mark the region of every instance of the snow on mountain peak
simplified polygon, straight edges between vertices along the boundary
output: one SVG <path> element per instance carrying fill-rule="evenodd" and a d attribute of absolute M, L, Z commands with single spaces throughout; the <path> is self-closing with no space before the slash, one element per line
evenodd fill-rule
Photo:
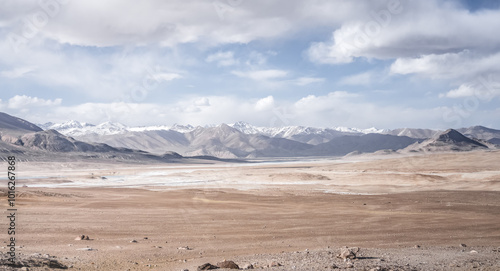
<path fill-rule="evenodd" d="M 45 129 L 54 129 L 67 136 L 104 135 L 109 135 L 122 134 L 128 132 L 160 131 L 165 130 L 175 131 L 181 133 L 188 133 L 193 131 L 198 128 L 205 129 L 218 127 L 223 128 L 227 126 L 237 130 L 245 134 L 258 134 L 271 137 L 284 138 L 291 138 L 295 136 L 320 135 L 318 136 L 329 134 L 333 131 L 353 134 L 383 133 L 384 130 L 373 128 L 363 129 L 342 127 L 326 128 L 320 128 L 301 126 L 267 127 L 260 127 L 252 125 L 246 122 L 240 121 L 226 125 L 207 125 L 203 127 L 198 126 L 174 124 L 172 127 L 160 125 L 154 126 L 131 127 L 115 122 L 105 122 L 98 125 L 93 125 L 72 120 L 70 121 L 58 124 L 48 123 L 41 126 Z"/>
<path fill-rule="evenodd" d="M 194 126 L 187 124 L 189 125 L 182 125 L 175 123 L 171 128 L 170 126 L 169 130 L 176 131 L 180 133 L 185 133 L 193 131 L 195 128 Z"/>
<path fill-rule="evenodd" d="M 240 131 L 241 132 L 245 134 L 256 134 L 260 132 L 258 128 L 252 125 L 242 121 L 238 121 L 238 122 L 231 124 L 229 124 L 229 126 Z"/>
<path fill-rule="evenodd" d="M 352 133 L 360 133 L 364 134 L 375 133 L 382 133 L 386 131 L 387 130 L 382 129 L 378 129 L 374 127 L 365 129 L 354 128 L 342 127 L 335 127 L 331 129 L 341 132 Z"/>

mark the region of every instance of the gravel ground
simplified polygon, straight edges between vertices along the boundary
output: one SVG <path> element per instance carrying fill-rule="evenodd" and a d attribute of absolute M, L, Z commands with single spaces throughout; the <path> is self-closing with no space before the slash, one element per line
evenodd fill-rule
<path fill-rule="evenodd" d="M 354 259 L 349 259 L 345 261 L 337 256 L 341 252 L 340 248 L 327 248 L 323 250 L 314 250 L 298 251 L 290 253 L 270 254 L 260 254 L 230 259 L 239 264 L 240 268 L 246 265 L 251 264 L 256 269 L 271 270 L 275 271 L 282 270 L 341 270 L 345 269 L 352 270 L 367 270 L 371 271 L 384 270 L 426 270 L 430 271 L 435 270 L 500 270 L 500 248 L 492 247 L 462 247 L 458 245 L 455 247 L 421 247 L 417 245 L 415 247 L 394 249 L 367 249 L 361 248 Z M 282 265 L 280 266 L 270 267 L 274 264 Z"/>

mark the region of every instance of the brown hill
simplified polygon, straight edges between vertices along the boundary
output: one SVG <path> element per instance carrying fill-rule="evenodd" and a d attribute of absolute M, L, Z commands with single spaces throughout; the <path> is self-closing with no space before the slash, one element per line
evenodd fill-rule
<path fill-rule="evenodd" d="M 483 149 L 488 149 L 488 146 L 476 140 L 469 138 L 465 136 L 459 132 L 453 129 L 450 129 L 446 131 L 437 135 L 432 138 L 425 141 L 421 143 L 415 143 L 407 147 L 402 151 L 409 152 L 440 152 L 463 151 L 469 151 Z"/>

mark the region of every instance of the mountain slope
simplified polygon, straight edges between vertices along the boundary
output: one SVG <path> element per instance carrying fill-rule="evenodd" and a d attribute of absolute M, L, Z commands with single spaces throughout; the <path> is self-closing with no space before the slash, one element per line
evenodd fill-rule
<path fill-rule="evenodd" d="M 426 139 L 431 138 L 436 135 L 443 131 L 427 129 L 404 128 L 398 128 L 400 129 L 396 129 L 385 132 L 383 133 L 386 134 L 398 136 L 406 136 L 411 138 L 422 139 Z"/>
<path fill-rule="evenodd" d="M 204 128 L 199 127 L 190 133 L 186 134 L 186 138 L 190 141 L 190 145 L 185 155 L 205 155 L 210 154 L 221 158 L 250 157 L 279 157 L 295 155 L 299 155 L 304 150 L 311 148 L 310 145 L 286 139 L 271 138 L 266 136 L 255 134 L 246 134 L 225 124 L 214 127 Z"/>
<path fill-rule="evenodd" d="M 433 138 L 427 140 L 419 144 L 414 144 L 406 148 L 405 151 L 416 152 L 437 152 L 464 151 L 468 151 L 482 149 L 489 149 L 486 145 L 465 136 L 459 132 L 453 129 L 450 129 L 437 135 Z"/>
<path fill-rule="evenodd" d="M 399 136 L 376 134 L 368 134 L 361 136 L 344 136 L 333 139 L 329 142 L 317 145 L 307 154 L 312 155 L 329 155 L 342 156 L 352 152 L 370 153 L 385 149 L 396 150 L 404 148 L 418 141 L 417 139 L 403 136 Z"/>
<path fill-rule="evenodd" d="M 90 134 L 82 136 L 75 136 L 75 138 L 83 141 L 104 143 L 114 147 L 125 148 L 138 149 L 156 154 L 162 154 L 168 151 L 172 151 L 182 153 L 187 149 L 189 143 L 184 134 L 170 130 L 146 130 L 144 131 L 137 131 L 127 132 L 111 135 L 106 135 Z"/>
<path fill-rule="evenodd" d="M 95 125 L 72 121 L 62 124 L 48 124 L 47 127 L 54 127 L 63 134 L 85 142 L 92 142 L 103 143 L 116 148 L 138 149 L 158 155 L 171 151 L 187 156 L 215 156 L 221 158 L 285 157 L 300 156 L 340 156 L 353 152 L 375 152 L 386 149 L 395 150 L 404 149 L 413 144 L 414 151 L 427 149 L 431 151 L 446 150 L 451 151 L 473 149 L 477 147 L 468 147 L 460 145 L 457 135 L 449 135 L 448 141 L 444 138 L 439 136 L 442 132 L 438 130 L 405 128 L 389 130 L 345 128 L 341 127 L 327 128 L 319 128 L 299 126 L 273 127 L 259 127 L 243 122 L 226 125 L 227 124 L 194 127 L 190 125 L 127 127 L 118 123 L 106 123 Z M 478 138 L 475 142 L 491 149 L 494 143 L 489 141 L 500 137 L 500 131 L 480 126 L 469 127 L 463 129 Z M 420 143 L 429 138 L 437 140 L 433 142 L 427 142 L 425 146 Z M 456 143 L 451 143 L 450 139 L 456 139 Z"/>
<path fill-rule="evenodd" d="M 36 125 L 27 121 L 7 114 L 2 112 L 0 112 L 0 132 L 24 133 L 27 132 L 35 132 L 42 131 L 42 129 Z"/>
<path fill-rule="evenodd" d="M 91 144 L 76 140 L 70 137 L 66 137 L 55 130 L 47 130 L 38 132 L 25 134 L 19 140 L 15 142 L 15 146 L 16 145 L 22 146 L 30 149 L 41 150 L 52 152 L 102 152 L 119 151 L 105 144 Z"/>
<path fill-rule="evenodd" d="M 493 138 L 487 141 L 491 143 L 493 144 L 500 145 L 500 138 Z"/>
<path fill-rule="evenodd" d="M 258 134 L 273 138 L 283 138 L 314 145 L 328 142 L 334 138 L 346 135 L 360 135 L 370 133 L 380 133 L 384 130 L 378 130 L 374 128 L 366 129 L 347 128 L 343 127 L 329 128 L 321 128 L 298 126 L 270 127 L 257 127 L 244 122 L 236 122 L 236 123 L 228 125 L 246 134 Z"/>
<path fill-rule="evenodd" d="M 485 140 L 489 140 L 495 138 L 500 138 L 500 130 L 497 130 L 489 128 L 482 126 L 473 126 L 471 127 L 458 129 L 458 133 L 459 132 L 466 136 L 471 138 L 475 138 Z"/>

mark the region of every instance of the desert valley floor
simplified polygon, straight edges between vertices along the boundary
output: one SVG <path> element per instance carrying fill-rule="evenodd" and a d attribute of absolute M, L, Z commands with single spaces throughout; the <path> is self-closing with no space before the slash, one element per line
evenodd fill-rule
<path fill-rule="evenodd" d="M 82 162 L 64 163 L 18 162 L 17 250 L 20 258 L 54 259 L 73 270 L 195 270 L 204 263 L 217 264 L 225 259 L 233 261 L 241 267 L 252 264 L 255 269 L 276 270 L 328 270 L 333 269 L 368 270 L 500 270 L 500 151 L 479 151 L 464 153 L 430 154 L 411 156 L 394 155 L 384 156 L 353 156 L 341 159 L 324 159 L 301 161 L 250 163 L 178 164 L 140 164 Z M 336 257 L 343 246 L 360 248 L 356 259 L 345 261 Z M 1 252 L 7 252 L 6 220 L 2 219 Z M 1 208 L 7 210 L 6 185 L 2 189 Z M 89 236 L 90 240 L 74 240 L 81 235 Z M 45 270 L 46 266 L 29 268 L 29 270 Z"/>

